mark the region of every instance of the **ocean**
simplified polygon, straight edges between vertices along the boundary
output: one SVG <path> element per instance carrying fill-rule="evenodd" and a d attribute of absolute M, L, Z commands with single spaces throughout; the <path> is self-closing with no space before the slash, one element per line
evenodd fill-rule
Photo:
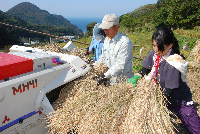
<path fill-rule="evenodd" d="M 70 23 L 75 25 L 79 28 L 84 32 L 86 33 L 87 32 L 86 27 L 89 23 L 94 22 L 101 23 L 103 18 L 76 18 L 68 17 L 70 18 L 65 18 L 70 21 Z"/>

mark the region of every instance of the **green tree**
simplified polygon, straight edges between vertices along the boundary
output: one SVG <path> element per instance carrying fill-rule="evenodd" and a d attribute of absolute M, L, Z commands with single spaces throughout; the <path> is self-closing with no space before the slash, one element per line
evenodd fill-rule
<path fill-rule="evenodd" d="M 86 30 L 87 30 L 86 36 L 92 36 L 93 34 L 93 29 L 96 23 L 97 25 L 97 22 L 96 22 L 92 22 L 90 23 L 86 26 Z"/>
<path fill-rule="evenodd" d="M 120 26 L 125 27 L 129 30 L 128 31 L 134 32 L 135 30 L 140 29 L 140 30 L 144 28 L 147 23 L 151 23 L 153 21 L 152 19 L 153 17 L 151 16 L 154 16 L 155 12 L 157 12 L 155 4 L 148 4 L 150 5 L 146 5 L 141 7 L 137 9 L 132 12 L 125 14 L 119 17 L 120 22 Z"/>
<path fill-rule="evenodd" d="M 4 27 L 0 26 L 0 47 L 1 49 L 5 47 L 7 44 L 7 46 L 10 45 L 19 44 L 20 43 L 19 39 L 15 36 L 8 33 L 6 29 Z"/>
<path fill-rule="evenodd" d="M 165 0 L 161 2 L 158 2 L 156 5 L 158 9 L 157 15 L 156 13 L 154 17 L 154 21 L 157 25 L 161 24 L 163 24 L 176 28 L 185 28 L 185 29 L 194 27 L 195 26 L 200 25 L 200 1 L 198 0 Z"/>

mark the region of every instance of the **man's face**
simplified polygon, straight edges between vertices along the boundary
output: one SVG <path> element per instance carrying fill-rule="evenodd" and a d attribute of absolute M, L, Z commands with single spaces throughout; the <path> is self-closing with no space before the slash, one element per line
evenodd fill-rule
<path fill-rule="evenodd" d="M 118 33 L 119 25 L 114 25 L 108 29 L 104 29 L 104 31 L 107 37 L 111 39 Z"/>

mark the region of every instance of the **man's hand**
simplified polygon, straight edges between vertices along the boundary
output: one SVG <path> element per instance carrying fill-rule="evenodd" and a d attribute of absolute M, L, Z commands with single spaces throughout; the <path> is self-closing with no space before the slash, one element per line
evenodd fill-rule
<path fill-rule="evenodd" d="M 97 86 L 98 86 L 107 80 L 107 77 L 106 79 L 104 74 L 102 75 L 98 75 L 97 80 Z"/>

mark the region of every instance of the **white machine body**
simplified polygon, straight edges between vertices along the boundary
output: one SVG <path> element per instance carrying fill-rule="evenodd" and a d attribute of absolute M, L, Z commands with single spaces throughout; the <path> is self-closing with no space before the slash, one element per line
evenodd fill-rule
<path fill-rule="evenodd" d="M 46 96 L 47 93 L 62 85 L 63 85 L 79 77 L 83 76 L 90 70 L 91 70 L 90 66 L 79 57 L 71 55 L 53 52 L 47 51 L 45 52 L 41 49 L 37 49 L 25 47 L 14 45 L 10 50 L 9 54 L 16 56 L 24 57 L 33 60 L 33 71 L 28 72 L 11 77 L 7 81 L 3 80 L 0 80 L 0 112 L 0 133 L 11 134 L 42 134 L 47 132 L 46 123 L 42 121 L 42 118 L 49 115 L 50 112 L 55 111 Z M 28 50 L 30 52 L 25 52 Z"/>
<path fill-rule="evenodd" d="M 67 51 L 71 51 L 76 48 L 78 48 L 72 43 L 74 42 L 70 41 L 63 47 L 62 51 L 64 52 Z"/>

